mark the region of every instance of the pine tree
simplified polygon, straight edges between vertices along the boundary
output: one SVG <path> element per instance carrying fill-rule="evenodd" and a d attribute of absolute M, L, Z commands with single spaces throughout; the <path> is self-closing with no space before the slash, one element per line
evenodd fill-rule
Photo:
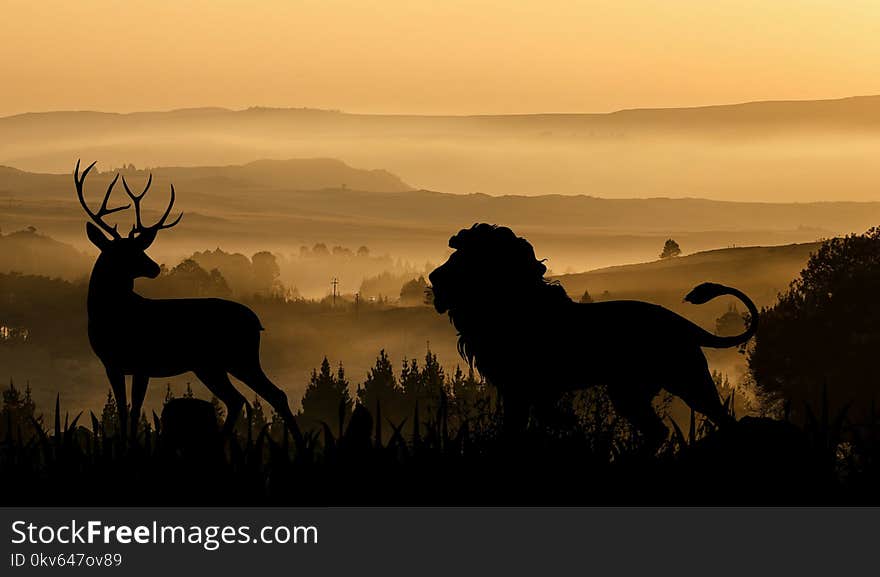
<path fill-rule="evenodd" d="M 436 409 L 436 404 L 441 395 L 441 392 L 445 392 L 445 380 L 444 371 L 437 359 L 436 355 L 428 348 L 426 353 L 424 366 L 420 374 L 420 389 L 419 393 L 420 401 L 420 406 L 424 406 L 427 410 Z"/>
<path fill-rule="evenodd" d="M 22 402 L 21 396 L 12 379 L 10 379 L 9 388 L 3 391 L 2 396 L 2 411 L 0 411 L 0 416 L 2 416 L 2 423 L 0 423 L 0 438 L 6 438 L 14 436 L 14 431 L 18 424 L 18 418 Z"/>
<path fill-rule="evenodd" d="M 676 257 L 680 255 L 682 251 L 681 251 L 680 247 L 676 241 L 672 239 L 667 239 L 664 245 L 664 247 L 659 257 L 662 259 L 668 259 Z"/>
<path fill-rule="evenodd" d="M 267 422 L 263 408 L 259 397 L 255 396 L 251 409 L 251 421 L 254 433 L 255 436 L 259 434 L 267 424 Z"/>
<path fill-rule="evenodd" d="M 348 421 L 352 414 L 354 402 L 350 392 L 350 384 L 346 379 L 343 365 L 340 361 L 338 366 L 335 387 L 339 392 L 339 401 L 337 404 L 337 420 L 339 428 L 338 432 L 340 439 L 344 431 L 344 426 Z"/>
<path fill-rule="evenodd" d="M 738 309 L 735 303 L 731 303 L 728 307 L 728 311 L 716 320 L 716 328 L 715 332 L 720 336 L 731 336 L 739 334 L 745 330 L 746 324 L 743 314 Z"/>
<path fill-rule="evenodd" d="M 416 400 L 420 390 L 420 370 L 416 359 L 408 360 L 405 357 L 403 360 L 400 378 L 400 385 L 408 402 Z"/>
<path fill-rule="evenodd" d="M 2 392 L 2 410 L 0 410 L 0 439 L 14 440 L 20 442 L 31 438 L 35 431 L 33 427 L 33 421 L 35 409 L 35 404 L 32 398 L 29 382 L 26 386 L 24 395 L 14 386 L 14 382 L 11 378 L 9 388 Z"/>
<path fill-rule="evenodd" d="M 374 366 L 370 369 L 364 382 L 358 387 L 357 394 L 358 400 L 370 410 L 375 408 L 377 401 L 382 403 L 387 402 L 393 398 L 394 394 L 399 392 L 393 370 L 393 366 L 384 349 L 381 349 Z"/>
<path fill-rule="evenodd" d="M 477 377 L 473 367 L 469 367 L 466 376 L 458 365 L 454 374 L 447 385 L 451 393 L 450 413 L 456 420 L 455 426 L 459 426 L 465 421 L 478 425 L 482 423 L 487 424 L 492 412 L 495 402 L 493 395 L 493 390 L 488 387 L 483 379 Z"/>
<path fill-rule="evenodd" d="M 114 398 L 111 390 L 108 389 L 108 393 L 106 401 L 101 413 L 101 426 L 104 433 L 108 438 L 115 436 L 119 431 L 119 416 Z"/>
<path fill-rule="evenodd" d="M 25 396 L 22 402 L 21 407 L 22 417 L 28 421 L 29 426 L 36 410 L 36 406 L 32 396 L 32 391 L 28 380 L 26 383 Z"/>
<path fill-rule="evenodd" d="M 409 306 L 431 304 L 428 300 L 427 286 L 427 282 L 422 275 L 416 279 L 410 280 L 403 285 L 400 292 L 400 303 L 405 306 Z"/>
<path fill-rule="evenodd" d="M 357 395 L 358 401 L 376 418 L 388 419 L 393 423 L 398 423 L 408 416 L 404 401 L 404 392 L 398 384 L 394 374 L 393 366 L 384 349 L 379 352 L 374 366 L 369 371 L 362 385 L 358 386 Z M 382 415 L 377 415 L 378 411 Z"/>
<path fill-rule="evenodd" d="M 353 400 L 350 393 L 341 362 L 335 376 L 332 371 L 328 360 L 325 356 L 321 364 L 320 372 L 313 369 L 309 384 L 302 399 L 302 408 L 299 415 L 303 427 L 309 429 L 317 429 L 322 421 L 334 430 L 340 419 L 340 407 L 342 414 L 342 420 L 346 420 L 350 417 L 353 406 Z"/>

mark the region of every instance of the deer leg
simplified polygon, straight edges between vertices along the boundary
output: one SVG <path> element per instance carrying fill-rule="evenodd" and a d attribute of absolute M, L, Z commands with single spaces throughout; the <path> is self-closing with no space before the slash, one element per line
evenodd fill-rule
<path fill-rule="evenodd" d="M 119 423 L 119 433 L 121 438 L 125 440 L 127 433 L 127 421 L 128 409 L 126 397 L 126 388 L 125 377 L 123 373 L 112 370 L 108 368 L 106 372 L 111 385 L 116 403 Z"/>
<path fill-rule="evenodd" d="M 222 370 L 212 370 L 208 371 L 198 370 L 194 373 L 206 386 L 209 390 L 223 402 L 227 410 L 227 415 L 223 427 L 223 434 L 227 434 L 231 433 L 242 408 L 246 402 L 245 398 L 234 386 L 231 382 L 226 372 Z"/>
<path fill-rule="evenodd" d="M 149 377 L 141 375 L 134 375 L 132 379 L 131 423 L 131 436 L 133 440 L 137 440 L 139 422 L 141 417 L 141 413 L 145 396 L 147 391 L 147 386 L 149 381 Z"/>
<path fill-rule="evenodd" d="M 257 362 L 255 365 L 244 369 L 238 368 L 229 371 L 233 376 L 243 382 L 268 402 L 275 412 L 282 417 L 297 444 L 302 441 L 302 436 L 293 414 L 289 407 L 286 393 L 275 385 L 265 374 Z"/>

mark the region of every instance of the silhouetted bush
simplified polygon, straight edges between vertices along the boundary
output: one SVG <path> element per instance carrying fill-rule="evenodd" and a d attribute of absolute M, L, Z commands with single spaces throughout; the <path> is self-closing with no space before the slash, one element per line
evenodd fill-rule
<path fill-rule="evenodd" d="M 765 392 L 791 400 L 793 412 L 799 420 L 805 418 L 803 404 L 815 401 L 826 387 L 831 410 L 837 410 L 849 403 L 852 416 L 858 419 L 865 418 L 878 397 L 875 356 L 880 347 L 880 247 L 880 228 L 875 228 L 862 235 L 852 235 L 827 241 L 811 257 L 806 267 L 773 307 L 761 312 L 761 326 L 748 358 L 750 369 L 758 386 Z"/>

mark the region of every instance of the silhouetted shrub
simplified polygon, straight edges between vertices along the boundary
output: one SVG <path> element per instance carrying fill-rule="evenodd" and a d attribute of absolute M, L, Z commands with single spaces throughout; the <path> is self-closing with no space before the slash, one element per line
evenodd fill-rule
<path fill-rule="evenodd" d="M 880 269 L 880 229 L 875 228 L 862 235 L 852 235 L 827 241 L 811 257 L 806 267 L 773 307 L 762 311 L 759 330 L 748 357 L 749 365 L 757 385 L 767 393 L 779 395 L 791 401 L 794 413 L 803 419 L 803 404 L 815 401 L 826 386 L 831 409 L 835 411 L 847 403 L 852 403 L 851 413 L 861 419 L 876 400 L 878 390 L 875 356 L 880 347 Z"/>

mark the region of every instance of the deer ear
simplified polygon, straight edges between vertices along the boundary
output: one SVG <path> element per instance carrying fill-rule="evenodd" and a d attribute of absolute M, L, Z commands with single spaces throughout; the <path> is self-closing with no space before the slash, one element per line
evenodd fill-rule
<path fill-rule="evenodd" d="M 94 245 L 102 251 L 106 249 L 110 245 L 111 241 L 95 225 L 89 222 L 86 225 L 87 236 Z"/>
<path fill-rule="evenodd" d="M 142 232 L 136 237 L 137 241 L 141 244 L 142 250 L 146 250 L 152 244 L 156 237 L 157 231 L 148 229 L 148 230 Z"/>

